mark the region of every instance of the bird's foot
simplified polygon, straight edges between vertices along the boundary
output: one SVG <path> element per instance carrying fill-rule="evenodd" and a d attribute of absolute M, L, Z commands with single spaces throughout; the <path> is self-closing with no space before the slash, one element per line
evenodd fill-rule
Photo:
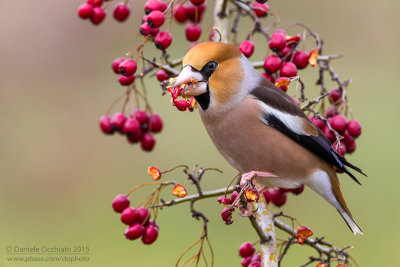
<path fill-rule="evenodd" d="M 270 172 L 254 171 L 250 171 L 252 172 L 244 173 L 242 176 L 240 181 L 240 185 L 242 188 L 245 187 L 248 182 L 252 182 L 255 178 L 260 177 L 266 177 L 264 178 L 271 177 L 278 177 L 274 172 Z"/>

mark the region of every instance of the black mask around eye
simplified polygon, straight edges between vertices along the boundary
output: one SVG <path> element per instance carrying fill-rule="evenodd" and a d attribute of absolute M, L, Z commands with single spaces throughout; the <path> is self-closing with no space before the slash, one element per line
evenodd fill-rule
<path fill-rule="evenodd" d="M 218 63 L 214 61 L 210 61 L 201 69 L 200 73 L 203 75 L 204 79 L 208 80 L 212 74 L 217 68 L 218 67 Z"/>

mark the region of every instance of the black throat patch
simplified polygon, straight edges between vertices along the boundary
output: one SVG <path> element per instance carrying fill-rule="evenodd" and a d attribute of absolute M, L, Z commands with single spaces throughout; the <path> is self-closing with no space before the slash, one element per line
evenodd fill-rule
<path fill-rule="evenodd" d="M 204 111 L 208 109 L 210 102 L 210 94 L 208 90 L 207 91 L 207 92 L 200 95 L 194 97 L 197 102 Z"/>

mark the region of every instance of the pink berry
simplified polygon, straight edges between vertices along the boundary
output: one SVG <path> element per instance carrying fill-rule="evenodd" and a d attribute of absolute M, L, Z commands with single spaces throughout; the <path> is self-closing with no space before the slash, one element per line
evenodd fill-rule
<path fill-rule="evenodd" d="M 111 123 L 112 120 L 110 116 L 107 115 L 101 116 L 99 123 L 101 129 L 104 134 L 113 134 L 114 132 L 114 130 Z"/>
<path fill-rule="evenodd" d="M 157 133 L 161 131 L 163 127 L 163 121 L 160 115 L 159 115 L 155 113 L 151 115 L 149 119 L 149 130 L 154 133 Z"/>
<path fill-rule="evenodd" d="M 309 56 L 307 52 L 303 51 L 299 51 L 295 53 L 293 58 L 293 62 L 297 67 L 299 69 L 304 69 L 308 64 L 308 60 Z"/>
<path fill-rule="evenodd" d="M 233 191 L 230 198 L 230 199 L 233 204 L 233 201 L 237 198 L 238 194 L 238 192 L 237 191 Z"/>
<path fill-rule="evenodd" d="M 336 138 L 335 134 L 331 131 L 329 129 L 326 125 L 323 130 L 323 132 L 326 137 L 330 142 L 334 142 L 336 139 Z"/>
<path fill-rule="evenodd" d="M 199 6 L 197 5 L 201 5 L 206 1 L 204 0 L 190 0 L 190 2 L 194 5 Z"/>
<path fill-rule="evenodd" d="M 149 226 L 146 227 L 144 233 L 142 237 L 142 241 L 144 245 L 145 244 L 149 245 L 153 243 L 157 239 L 158 235 L 158 228 L 154 227 L 149 225 Z"/>
<path fill-rule="evenodd" d="M 356 150 L 356 142 L 354 142 L 350 147 L 346 147 L 347 151 L 347 153 L 351 154 L 352 153 Z"/>
<path fill-rule="evenodd" d="M 330 103 L 335 104 L 337 104 L 341 102 L 342 97 L 342 93 L 340 89 L 339 88 L 335 88 L 331 90 L 329 94 L 329 99 Z"/>
<path fill-rule="evenodd" d="M 140 223 L 136 223 L 130 226 L 125 230 L 125 234 L 126 238 L 130 240 L 134 240 L 140 237 L 144 234 L 145 230 L 145 229 Z"/>
<path fill-rule="evenodd" d="M 164 24 L 165 18 L 164 14 L 161 11 L 155 10 L 148 14 L 147 19 L 147 23 L 148 23 L 150 27 L 154 28 L 158 28 L 162 26 Z"/>
<path fill-rule="evenodd" d="M 106 14 L 102 8 L 98 6 L 97 6 L 93 8 L 93 13 L 91 17 L 90 18 L 91 22 L 95 25 L 99 25 L 104 19 L 106 15 Z"/>
<path fill-rule="evenodd" d="M 152 134 L 147 133 L 143 135 L 141 142 L 141 146 L 144 151 L 150 151 L 154 148 L 155 142 L 156 141 Z"/>
<path fill-rule="evenodd" d="M 355 142 L 355 138 L 349 134 L 348 130 L 346 130 L 340 135 L 344 138 L 343 139 L 341 139 L 341 143 L 342 141 L 345 145 L 347 149 L 348 148 L 352 146 L 353 146 L 354 142 Z"/>
<path fill-rule="evenodd" d="M 130 76 L 134 75 L 137 69 L 137 65 L 135 61 L 131 59 L 127 59 L 123 61 L 122 61 L 119 66 L 118 69 L 121 74 L 125 76 Z"/>
<path fill-rule="evenodd" d="M 159 30 L 159 28 L 153 28 L 149 26 L 147 22 L 141 25 L 139 29 L 141 35 L 145 36 L 149 36 L 150 35 L 154 37 L 158 34 Z"/>
<path fill-rule="evenodd" d="M 149 221 L 150 217 L 150 212 L 147 208 L 143 207 L 140 207 L 136 209 L 136 212 L 139 216 L 138 220 L 141 224 L 145 224 Z"/>
<path fill-rule="evenodd" d="M 103 4 L 103 0 L 87 0 L 87 3 L 92 5 L 95 6 L 101 6 Z"/>
<path fill-rule="evenodd" d="M 83 19 L 87 19 L 91 17 L 93 13 L 93 7 L 92 5 L 87 3 L 83 3 L 83 4 L 79 6 L 78 11 L 78 16 Z"/>
<path fill-rule="evenodd" d="M 291 62 L 285 62 L 281 67 L 280 72 L 280 76 L 283 77 L 295 77 L 297 74 L 297 69 L 296 65 Z"/>
<path fill-rule="evenodd" d="M 286 61 L 290 61 L 290 58 L 291 60 L 293 53 L 293 49 L 289 46 L 287 45 L 280 51 L 279 56 L 284 58 Z"/>
<path fill-rule="evenodd" d="M 322 120 L 321 120 L 314 117 L 310 117 L 310 119 L 318 128 L 322 130 L 323 128 L 324 130 L 325 124 Z"/>
<path fill-rule="evenodd" d="M 276 51 L 280 51 L 284 49 L 286 45 L 286 33 L 283 31 L 280 30 L 276 31 L 272 34 L 269 42 L 269 46 L 271 50 Z"/>
<path fill-rule="evenodd" d="M 140 123 L 135 119 L 130 118 L 128 119 L 127 119 L 124 125 L 123 129 L 123 133 L 129 136 L 133 136 L 138 135 L 141 130 L 140 129 Z"/>
<path fill-rule="evenodd" d="M 149 119 L 149 118 L 145 110 L 137 110 L 130 116 L 137 119 L 140 124 L 148 123 Z"/>
<path fill-rule="evenodd" d="M 124 125 L 127 119 L 127 117 L 123 114 L 119 112 L 118 112 L 113 115 L 111 120 L 111 124 L 114 130 L 116 130 L 122 133 L 123 131 Z"/>
<path fill-rule="evenodd" d="M 187 17 L 193 22 L 198 23 L 201 21 L 204 10 L 205 12 L 206 5 L 204 4 L 197 6 L 194 5 L 190 3 L 186 5 L 185 5 Z"/>
<path fill-rule="evenodd" d="M 114 73 L 119 74 L 120 74 L 119 70 L 119 66 L 124 60 L 125 62 L 125 58 L 116 58 L 112 63 L 112 68 L 114 72 Z"/>
<path fill-rule="evenodd" d="M 262 75 L 272 83 L 276 82 L 275 81 L 274 77 L 272 75 L 265 72 L 263 72 Z"/>
<path fill-rule="evenodd" d="M 281 68 L 282 61 L 281 60 L 278 56 L 274 55 L 269 55 L 265 60 L 263 66 L 265 70 L 269 73 L 274 73 Z"/>
<path fill-rule="evenodd" d="M 339 115 L 335 115 L 330 122 L 332 128 L 340 133 L 345 131 L 346 129 L 346 120 L 343 116 Z"/>
<path fill-rule="evenodd" d="M 112 206 L 115 212 L 120 213 L 126 208 L 129 207 L 130 202 L 129 198 L 125 195 L 121 194 L 118 194 L 114 199 L 112 203 Z"/>
<path fill-rule="evenodd" d="M 296 195 L 297 195 L 301 194 L 304 190 L 305 186 L 303 185 L 300 186 L 300 187 L 292 189 L 290 189 L 290 192 Z"/>
<path fill-rule="evenodd" d="M 263 4 L 256 2 L 255 1 L 252 5 L 252 7 L 257 17 L 265 17 L 270 10 L 270 9 L 267 3 L 263 3 Z"/>
<path fill-rule="evenodd" d="M 145 15 L 142 17 L 141 24 L 146 23 L 147 23 L 147 15 Z"/>
<path fill-rule="evenodd" d="M 113 14 L 114 18 L 118 21 L 121 22 L 125 21 L 128 17 L 130 13 L 130 7 L 129 5 L 124 3 L 125 2 L 120 2 L 115 6 Z"/>
<path fill-rule="evenodd" d="M 331 118 L 338 114 L 337 110 L 334 108 L 329 108 L 326 112 L 326 118 Z"/>
<path fill-rule="evenodd" d="M 253 262 L 249 264 L 248 267 L 262 267 L 260 262 Z"/>
<path fill-rule="evenodd" d="M 158 0 L 149 0 L 145 3 L 144 7 L 144 11 L 146 15 L 147 15 L 153 11 L 158 11 L 163 12 L 167 9 L 167 5 L 163 2 Z"/>
<path fill-rule="evenodd" d="M 246 242 L 242 244 L 239 249 L 239 255 L 244 258 L 247 257 L 254 255 L 255 249 L 251 242 Z"/>
<path fill-rule="evenodd" d="M 221 204 L 228 205 L 232 204 L 232 202 L 229 198 L 222 196 L 218 198 L 217 201 L 217 202 Z"/>
<path fill-rule="evenodd" d="M 151 220 L 147 220 L 149 221 L 144 225 L 147 226 L 151 226 L 156 228 L 159 229 L 159 226 L 158 225 L 155 221 Z"/>
<path fill-rule="evenodd" d="M 131 225 L 139 220 L 139 216 L 135 210 L 131 207 L 128 207 L 124 209 L 121 214 L 121 219 L 122 223 L 126 224 L 127 225 Z"/>
<path fill-rule="evenodd" d="M 154 40 L 155 45 L 158 49 L 163 50 L 167 49 L 171 44 L 172 42 L 172 35 L 167 31 L 162 31 L 158 33 Z"/>
<path fill-rule="evenodd" d="M 251 259 L 252 264 L 254 262 L 261 262 L 261 256 L 258 252 L 256 255 L 255 253 L 252 257 L 252 261 Z"/>
<path fill-rule="evenodd" d="M 129 143 L 131 144 L 135 144 L 139 142 L 140 141 L 141 141 L 143 135 L 141 131 L 137 131 L 139 132 L 135 132 L 137 133 L 133 135 L 127 135 L 126 137 Z"/>
<path fill-rule="evenodd" d="M 187 14 L 186 9 L 184 5 L 179 5 L 179 4 L 175 6 L 173 10 L 174 17 L 177 22 L 182 23 L 186 21 L 187 19 Z"/>
<path fill-rule="evenodd" d="M 271 195 L 271 202 L 275 205 L 279 207 L 283 206 L 286 202 L 287 198 L 287 194 L 276 189 L 274 189 L 270 191 Z"/>
<path fill-rule="evenodd" d="M 201 26 L 198 24 L 190 23 L 186 25 L 185 31 L 186 39 L 191 42 L 194 42 L 198 40 L 201 34 L 202 30 Z"/>
<path fill-rule="evenodd" d="M 359 121 L 357 120 L 350 120 L 348 123 L 347 128 L 349 132 L 349 134 L 353 136 L 353 137 L 357 137 L 361 135 L 361 125 Z"/>
<path fill-rule="evenodd" d="M 240 44 L 239 49 L 247 58 L 251 57 L 254 51 L 254 43 L 252 41 L 248 40 L 244 41 Z"/>
<path fill-rule="evenodd" d="M 161 69 L 157 71 L 156 76 L 158 80 L 158 81 L 162 82 L 168 79 L 169 79 L 170 76 L 168 72 L 163 69 Z"/>
<path fill-rule="evenodd" d="M 252 256 L 248 256 L 250 257 L 243 258 L 241 262 L 241 263 L 243 267 L 247 267 L 251 262 L 252 258 Z"/>
<path fill-rule="evenodd" d="M 267 203 L 268 204 L 269 204 L 272 198 L 272 195 L 270 190 L 266 189 L 267 190 L 263 191 L 263 195 Z"/>
<path fill-rule="evenodd" d="M 118 78 L 119 83 L 123 86 L 127 86 L 131 85 L 134 81 L 135 80 L 135 76 L 134 75 L 130 76 L 119 75 Z"/>
<path fill-rule="evenodd" d="M 339 146 L 336 140 L 332 145 L 332 147 L 339 155 L 344 156 L 345 156 L 346 152 L 346 147 L 341 141 Z"/>

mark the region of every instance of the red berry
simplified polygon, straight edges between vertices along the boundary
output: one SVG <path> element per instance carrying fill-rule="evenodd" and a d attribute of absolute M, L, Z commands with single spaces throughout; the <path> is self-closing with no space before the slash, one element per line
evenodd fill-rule
<path fill-rule="evenodd" d="M 130 226 L 125 230 L 125 234 L 126 238 L 130 240 L 134 240 L 140 237 L 144 234 L 145 230 L 145 229 L 140 223 L 136 223 Z"/>
<path fill-rule="evenodd" d="M 332 147 L 339 155 L 344 156 L 345 156 L 346 152 L 346 147 L 341 141 L 339 146 L 336 140 L 332 145 Z"/>
<path fill-rule="evenodd" d="M 336 138 L 335 134 L 331 131 L 329 129 L 326 125 L 323 130 L 323 132 L 326 137 L 330 142 L 334 142 L 336 139 Z"/>
<path fill-rule="evenodd" d="M 135 78 L 135 76 L 134 75 L 130 76 L 119 75 L 118 78 L 119 83 L 124 86 L 128 86 L 130 85 L 134 82 Z"/>
<path fill-rule="evenodd" d="M 142 137 L 143 136 L 142 131 L 139 131 L 137 132 L 133 135 L 128 135 L 126 136 L 128 141 L 130 144 L 134 144 L 140 141 L 141 141 Z"/>
<path fill-rule="evenodd" d="M 201 26 L 199 24 L 189 23 L 187 25 L 185 29 L 186 39 L 189 41 L 194 42 L 198 40 L 201 34 L 202 30 Z"/>
<path fill-rule="evenodd" d="M 297 67 L 299 69 L 304 69 L 308 64 L 308 60 L 309 56 L 307 52 L 303 51 L 299 51 L 295 53 L 293 58 L 293 62 Z"/>
<path fill-rule="evenodd" d="M 205 11 L 206 5 L 204 4 L 197 6 L 196 6 L 192 4 L 187 4 L 189 5 L 185 5 L 187 17 L 193 22 L 198 23 L 201 21 L 203 12 Z M 196 14 L 197 12 L 197 16 Z"/>
<path fill-rule="evenodd" d="M 121 219 L 122 223 L 126 224 L 127 225 L 131 225 L 136 222 L 139 218 L 139 216 L 135 210 L 131 207 L 128 207 L 124 209 L 121 214 Z"/>
<path fill-rule="evenodd" d="M 346 147 L 347 151 L 347 153 L 351 154 L 352 153 L 356 150 L 356 142 L 354 142 L 350 147 Z"/>
<path fill-rule="evenodd" d="M 190 0 L 190 2 L 194 5 L 199 6 L 197 5 L 201 5 L 206 1 L 204 0 Z"/>
<path fill-rule="evenodd" d="M 145 15 L 142 17 L 141 24 L 146 23 L 147 23 L 147 15 Z"/>
<path fill-rule="evenodd" d="M 179 4 L 175 6 L 173 10 L 174 17 L 177 22 L 182 23 L 186 21 L 188 17 L 187 18 L 187 14 L 186 9 L 184 5 L 179 5 Z"/>
<path fill-rule="evenodd" d="M 136 209 L 137 214 L 138 212 L 139 217 L 138 221 L 140 222 L 138 223 L 145 224 L 149 221 L 150 217 L 150 212 L 147 208 L 143 207 L 140 207 Z"/>
<path fill-rule="evenodd" d="M 119 66 L 124 60 L 125 62 L 125 58 L 116 58 L 112 63 L 112 68 L 114 72 L 114 73 L 119 74 L 120 74 L 119 70 Z"/>
<path fill-rule="evenodd" d="M 158 224 L 154 221 L 153 220 L 149 220 L 146 224 L 145 226 L 151 226 L 156 228 L 159 229 L 159 228 Z"/>
<path fill-rule="evenodd" d="M 155 45 L 158 49 L 163 50 L 167 49 L 170 45 L 172 42 L 172 35 L 167 31 L 162 31 L 158 33 L 154 40 Z"/>
<path fill-rule="evenodd" d="M 148 14 L 147 19 L 147 23 L 148 23 L 150 27 L 154 28 L 158 28 L 162 26 L 164 24 L 165 18 L 164 14 L 161 11 L 155 10 Z"/>
<path fill-rule="evenodd" d="M 120 22 L 125 21 L 128 17 L 130 13 L 130 7 L 129 5 L 124 3 L 125 2 L 121 2 L 117 4 L 114 9 L 113 15 L 116 20 Z"/>
<path fill-rule="evenodd" d="M 271 50 L 276 51 L 280 51 L 284 49 L 286 45 L 286 33 L 283 31 L 280 30 L 276 31 L 272 34 L 269 42 L 269 46 Z"/>
<path fill-rule="evenodd" d="M 155 139 L 152 134 L 147 133 L 143 135 L 141 142 L 141 146 L 143 150 L 147 151 L 151 151 L 153 148 L 155 144 Z"/>
<path fill-rule="evenodd" d="M 157 239 L 158 235 L 158 228 L 154 227 L 150 225 L 146 227 L 144 233 L 142 237 L 142 241 L 144 245 L 145 244 L 149 245 L 153 243 Z"/>
<path fill-rule="evenodd" d="M 148 123 L 149 122 L 149 118 L 145 110 L 136 110 L 131 116 L 131 117 L 136 119 L 140 124 Z"/>
<path fill-rule="evenodd" d="M 334 108 L 329 108 L 326 112 L 326 118 L 331 118 L 338 114 L 337 110 Z"/>
<path fill-rule="evenodd" d="M 95 6 L 101 6 L 103 4 L 103 0 L 87 0 L 87 3 L 92 5 Z"/>
<path fill-rule="evenodd" d="M 157 71 L 156 76 L 158 80 L 158 81 L 162 82 L 166 80 L 170 77 L 168 72 L 163 69 L 161 69 Z"/>
<path fill-rule="evenodd" d="M 248 267 L 262 267 L 260 262 L 253 262 L 249 264 Z"/>
<path fill-rule="evenodd" d="M 237 198 L 238 194 L 238 192 L 237 191 L 233 191 L 230 198 L 230 199 L 233 204 L 233 201 Z"/>
<path fill-rule="evenodd" d="M 101 116 L 99 123 L 101 129 L 104 134 L 113 134 L 114 132 L 114 130 L 111 123 L 112 120 L 110 116 L 107 115 Z"/>
<path fill-rule="evenodd" d="M 296 65 L 291 62 L 284 62 L 280 70 L 280 76 L 283 77 L 295 77 L 297 74 L 297 69 Z"/>
<path fill-rule="evenodd" d="M 267 3 L 263 3 L 254 2 L 252 5 L 252 7 L 257 17 L 265 17 L 269 11 L 270 9 Z M 286 40 L 285 41 L 286 43 Z"/>
<path fill-rule="evenodd" d="M 271 202 L 275 205 L 279 207 L 283 206 L 286 202 L 287 198 L 287 194 L 284 192 L 280 192 L 279 190 L 275 189 L 274 189 L 270 191 L 271 195 Z"/>
<path fill-rule="evenodd" d="M 345 131 L 346 129 L 346 120 L 343 116 L 339 115 L 335 115 L 330 122 L 332 128 L 340 133 Z"/>
<path fill-rule="evenodd" d="M 137 65 L 135 61 L 131 59 L 127 59 L 123 61 L 122 61 L 119 66 L 118 69 L 121 74 L 125 76 L 133 76 L 137 69 Z"/>
<path fill-rule="evenodd" d="M 146 36 L 152 35 L 154 37 L 158 34 L 159 30 L 159 28 L 153 28 L 149 26 L 147 22 L 141 25 L 139 29 L 141 35 Z"/>
<path fill-rule="evenodd" d="M 240 246 L 239 251 L 240 256 L 244 258 L 247 257 L 254 255 L 255 249 L 251 242 L 245 242 Z"/>
<path fill-rule="evenodd" d="M 310 119 L 319 129 L 323 130 L 325 126 L 325 123 L 321 120 L 314 117 L 310 117 Z"/>
<path fill-rule="evenodd" d="M 252 258 L 252 256 L 248 256 L 250 257 L 243 258 L 241 262 L 241 263 L 243 267 L 247 267 L 251 262 Z"/>
<path fill-rule="evenodd" d="M 123 129 L 123 133 L 129 136 L 133 136 L 138 135 L 141 130 L 140 129 L 140 123 L 135 119 L 130 118 L 128 119 L 127 119 L 124 125 Z"/>
<path fill-rule="evenodd" d="M 83 19 L 87 19 L 91 17 L 93 13 L 93 7 L 92 5 L 87 3 L 83 3 L 83 4 L 79 6 L 78 11 L 78 16 Z"/>
<path fill-rule="evenodd" d="M 272 198 L 272 194 L 271 194 L 270 190 L 266 189 L 267 190 L 263 191 L 263 195 L 267 203 L 268 204 L 269 204 Z"/>
<path fill-rule="evenodd" d="M 256 262 L 261 262 L 261 255 L 257 253 L 258 254 L 254 254 L 252 257 L 251 263 Z"/>
<path fill-rule="evenodd" d="M 272 75 L 265 72 L 263 72 L 262 75 L 271 82 L 274 83 L 275 81 L 274 77 Z"/>
<path fill-rule="evenodd" d="M 129 198 L 125 195 L 121 194 L 118 194 L 114 199 L 112 203 L 112 206 L 115 212 L 120 213 L 126 208 L 129 207 L 130 202 Z"/>
<path fill-rule="evenodd" d="M 98 25 L 103 21 L 106 15 L 106 14 L 102 8 L 98 6 L 97 6 L 93 8 L 93 13 L 90 19 L 93 24 Z"/>
<path fill-rule="evenodd" d="M 232 201 L 230 199 L 223 196 L 222 196 L 218 198 L 217 201 L 218 202 L 221 204 L 228 205 L 232 204 Z"/>
<path fill-rule="evenodd" d="M 111 124 L 114 130 L 116 130 L 122 133 L 123 131 L 124 125 L 127 119 L 127 117 L 123 114 L 119 112 L 118 112 L 113 115 L 111 120 Z"/>
<path fill-rule="evenodd" d="M 348 123 L 347 128 L 349 132 L 349 134 L 353 136 L 353 137 L 357 137 L 361 135 L 361 125 L 359 121 L 357 120 L 350 120 Z"/>
<path fill-rule="evenodd" d="M 335 88 L 331 90 L 329 94 L 329 99 L 330 103 L 335 104 L 337 104 L 341 102 L 342 97 L 342 93 L 340 89 L 339 88 Z"/>
<path fill-rule="evenodd" d="M 263 67 L 266 71 L 270 73 L 274 73 L 278 70 L 280 69 L 282 62 L 280 58 L 278 56 L 274 55 L 269 55 L 265 60 L 263 66 Z"/>
<path fill-rule="evenodd" d="M 348 130 L 346 130 L 340 135 L 344 138 L 343 139 L 341 139 L 341 143 L 342 141 L 345 145 L 347 149 L 348 148 L 352 146 L 353 146 L 354 142 L 355 142 L 355 138 L 349 134 Z"/>
<path fill-rule="evenodd" d="M 247 58 L 251 57 L 254 51 L 254 43 L 252 41 L 248 40 L 244 41 L 240 44 L 239 49 Z"/>
<path fill-rule="evenodd" d="M 161 131 L 163 127 L 163 122 L 161 116 L 155 113 L 151 115 L 149 119 L 149 130 L 154 133 L 157 133 Z"/>
<path fill-rule="evenodd" d="M 290 58 L 291 60 L 293 53 L 293 49 L 289 46 L 287 45 L 280 51 L 279 56 L 284 57 L 284 58 L 286 61 L 290 61 Z"/>
<path fill-rule="evenodd" d="M 300 187 L 292 189 L 290 189 L 290 192 L 296 195 L 298 195 L 304 191 L 305 186 L 303 185 L 300 186 Z"/>
<path fill-rule="evenodd" d="M 167 5 L 163 2 L 158 0 L 149 0 L 145 3 L 144 7 L 144 11 L 147 16 L 150 12 L 157 10 L 163 12 L 167 9 Z"/>

